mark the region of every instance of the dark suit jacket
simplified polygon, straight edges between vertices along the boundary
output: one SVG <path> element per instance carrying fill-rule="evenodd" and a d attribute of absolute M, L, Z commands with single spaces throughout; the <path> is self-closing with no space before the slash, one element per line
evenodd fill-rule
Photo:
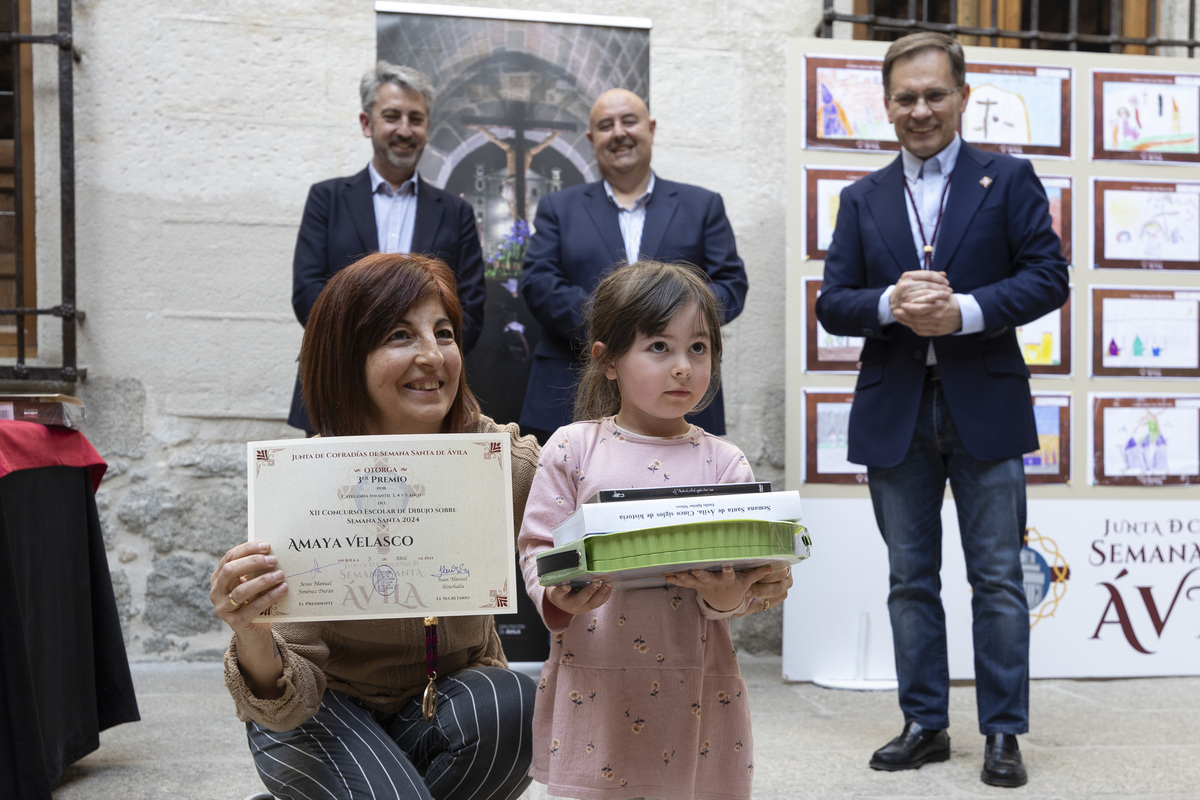
<path fill-rule="evenodd" d="M 955 166 L 932 268 L 946 273 L 954 292 L 973 295 L 981 307 L 986 329 L 980 333 L 937 337 L 934 343 L 945 400 L 965 448 L 973 457 L 987 461 L 1018 456 L 1038 448 L 1026 368 L 1014 329 L 1062 306 L 1068 297 L 1068 273 L 1058 237 L 1053 233 L 1046 195 L 1029 162 L 983 151 L 963 143 Z M 902 161 L 899 157 L 889 165 L 844 189 L 816 310 L 819 321 L 832 334 L 866 337 L 849 425 L 849 461 L 872 466 L 894 466 L 902 460 L 910 445 L 924 382 L 924 364 L 929 340 L 898 323 L 880 327 L 876 310 L 881 293 L 904 272 L 921 268 L 907 214 Z"/>
<path fill-rule="evenodd" d="M 531 312 L 544 329 L 533 355 L 533 360 L 519 425 L 551 431 L 572 421 L 577 370 L 586 332 L 582 328 L 584 302 L 601 279 L 626 256 L 616 208 L 607 198 L 602 181 L 571 187 L 539 199 L 533 235 L 526 251 L 520 288 Z M 749 284 L 720 195 L 699 187 L 656 178 L 654 192 L 648 204 L 641 243 L 641 256 L 662 261 L 686 261 L 702 268 L 710 276 L 712 289 L 723 306 L 726 322 L 733 320 L 742 310 Z M 692 418 L 694 422 L 713 434 L 725 434 L 722 397 L 719 393 L 709 407 Z"/>
<path fill-rule="evenodd" d="M 337 272 L 365 255 L 378 250 L 378 239 L 369 173 L 366 168 L 352 176 L 331 179 L 312 185 L 306 202 L 294 254 L 292 304 L 298 320 L 304 326 L 325 283 Z M 466 353 L 474 346 L 481 330 L 486 294 L 483 259 L 473 209 L 465 200 L 419 180 L 412 252 L 436 256 L 447 264 L 457 277 L 457 294 L 463 310 L 463 348 Z M 301 401 L 300 385 L 297 378 L 288 423 L 312 433 L 311 424 Z"/>

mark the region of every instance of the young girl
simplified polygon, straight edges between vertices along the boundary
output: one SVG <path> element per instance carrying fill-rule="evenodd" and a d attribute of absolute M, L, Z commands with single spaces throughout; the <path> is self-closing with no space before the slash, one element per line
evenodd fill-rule
<path fill-rule="evenodd" d="M 667 574 L 661 587 L 621 591 L 599 581 L 573 592 L 570 586 L 540 587 L 535 556 L 552 545 L 552 529 L 599 489 L 752 481 L 753 473 L 738 448 L 688 423 L 683 415 L 706 404 L 718 388 L 721 347 L 720 309 L 702 274 L 690 266 L 643 261 L 614 271 L 598 285 L 586 313 L 591 356 L 577 394 L 577 422 L 555 431 L 543 448 L 518 539 L 527 589 L 552 634 L 553 644 L 540 679 L 535 708 L 533 778 L 548 785 L 551 794 L 591 800 L 618 800 L 643 796 L 671 800 L 726 800 L 749 797 L 753 767 L 748 698 L 730 637 L 729 618 L 761 610 L 782 599 L 791 583 L 790 572 L 766 567 L 740 572 Z"/>

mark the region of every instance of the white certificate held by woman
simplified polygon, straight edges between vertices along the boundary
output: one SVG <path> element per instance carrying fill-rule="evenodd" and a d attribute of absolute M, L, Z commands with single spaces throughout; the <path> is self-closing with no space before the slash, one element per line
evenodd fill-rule
<path fill-rule="evenodd" d="M 269 542 L 290 590 L 257 621 L 304 621 L 515 613 L 515 560 L 509 434 L 457 434 L 358 436 L 248 442 L 248 540 Z"/>

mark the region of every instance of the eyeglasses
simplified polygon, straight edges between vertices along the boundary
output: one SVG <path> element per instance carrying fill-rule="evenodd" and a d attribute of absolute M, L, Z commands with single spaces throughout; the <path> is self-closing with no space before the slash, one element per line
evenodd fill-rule
<path fill-rule="evenodd" d="M 936 88 L 928 90 L 924 93 L 904 92 L 888 95 L 887 99 L 903 109 L 914 109 L 919 99 L 923 99 L 927 107 L 931 109 L 936 109 L 945 105 L 952 95 L 956 94 L 963 89 L 961 85 L 953 89 Z"/>

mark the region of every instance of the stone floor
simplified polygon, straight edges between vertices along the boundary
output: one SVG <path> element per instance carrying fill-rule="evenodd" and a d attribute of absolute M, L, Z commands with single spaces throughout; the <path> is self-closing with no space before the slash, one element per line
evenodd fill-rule
<path fill-rule="evenodd" d="M 742 667 L 750 688 L 756 749 L 755 800 L 998 797 L 1079 800 L 1126 798 L 1133 800 L 1194 800 L 1200 796 L 1200 678 L 1034 681 L 1032 688 L 1032 732 L 1020 740 L 1031 781 L 1021 789 L 1000 789 L 979 782 L 983 740 L 976 732 L 973 686 L 955 685 L 951 699 L 952 759 L 907 773 L 879 773 L 866 767 L 870 752 L 898 733 L 901 726 L 894 692 L 850 692 L 782 682 L 780 657 L 742 656 Z M 222 686 L 220 664 L 141 663 L 131 666 L 143 720 L 101 733 L 101 748 L 68 769 L 54 800 L 155 800 L 168 797 L 201 800 L 240 800 L 262 790 L 247 751 L 243 729 L 234 717 L 232 702 Z M 534 784 L 522 800 L 544 800 L 545 788 Z"/>

